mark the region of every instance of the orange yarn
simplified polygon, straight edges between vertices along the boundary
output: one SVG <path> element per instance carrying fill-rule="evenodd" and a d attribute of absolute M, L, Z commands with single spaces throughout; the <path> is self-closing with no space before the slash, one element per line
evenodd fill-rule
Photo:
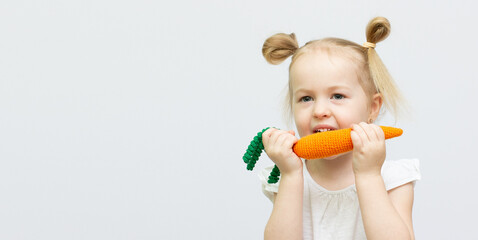
<path fill-rule="evenodd" d="M 351 128 L 343 129 L 312 134 L 302 138 L 293 146 L 293 151 L 300 157 L 306 159 L 316 159 L 323 158 L 347 152 L 353 150 L 353 145 L 351 137 Z M 403 130 L 399 128 L 380 126 L 384 132 L 385 139 L 401 136 L 403 132 Z"/>

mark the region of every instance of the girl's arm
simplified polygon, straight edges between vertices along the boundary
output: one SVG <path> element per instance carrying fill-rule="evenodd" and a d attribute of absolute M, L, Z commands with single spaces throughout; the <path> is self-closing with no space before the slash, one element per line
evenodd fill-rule
<path fill-rule="evenodd" d="M 413 186 L 409 183 L 387 192 L 385 186 L 381 173 L 381 168 L 385 159 L 385 141 L 383 132 L 378 126 L 371 124 L 361 123 L 358 125 L 354 125 L 351 135 L 354 146 L 354 156 L 353 165 L 355 177 L 355 182 L 365 230 L 368 239 L 414 239 L 412 224 Z"/>
<path fill-rule="evenodd" d="M 368 239 L 414 239 L 412 223 L 413 187 L 412 183 L 405 184 L 392 190 L 387 193 L 382 176 L 377 176 L 372 175 L 368 176 L 356 176 L 356 185 L 365 231 Z"/>
<path fill-rule="evenodd" d="M 273 209 L 270 217 L 265 229 L 264 236 L 264 240 L 272 239 L 276 240 L 283 239 L 302 239 L 302 235 L 303 229 L 302 224 L 303 220 L 302 218 L 303 190 L 303 178 L 302 171 L 293 174 L 285 175 L 282 174 L 278 192 L 275 196 Z"/>
<path fill-rule="evenodd" d="M 292 150 L 292 146 L 299 140 L 294 135 L 294 131 L 286 131 L 270 128 L 263 133 L 262 137 L 265 151 L 269 157 L 277 166 L 281 173 L 281 178 L 278 192 L 274 197 L 274 206 L 269 220 L 266 226 L 264 234 L 264 239 L 271 239 L 275 240 L 288 239 L 302 239 L 303 232 L 302 223 L 303 186 L 302 161 Z"/>

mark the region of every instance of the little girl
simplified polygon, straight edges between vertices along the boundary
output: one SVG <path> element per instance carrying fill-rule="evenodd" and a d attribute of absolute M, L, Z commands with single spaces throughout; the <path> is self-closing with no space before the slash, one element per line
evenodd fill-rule
<path fill-rule="evenodd" d="M 276 34 L 266 40 L 263 46 L 263 55 L 270 64 L 279 64 L 292 54 L 292 59 L 289 69 L 289 78 L 288 105 L 294 119 L 298 133 L 302 137 L 319 132 L 348 128 L 352 128 L 351 136 L 354 147 L 353 151 L 322 159 L 302 160 L 292 151 L 292 147 L 298 140 L 294 132 L 270 128 L 262 134 L 265 151 L 269 157 L 278 167 L 281 173 L 280 181 L 274 185 L 266 182 L 272 167 L 262 171 L 263 191 L 273 203 L 273 209 L 265 230 L 265 239 L 414 239 L 412 220 L 412 210 L 415 181 L 421 179 L 417 159 L 404 159 L 396 161 L 384 161 L 386 154 L 384 134 L 380 127 L 374 124 L 378 117 L 383 104 L 396 117 L 403 100 L 398 89 L 375 51 L 375 44 L 385 39 L 390 34 L 390 25 L 387 19 L 378 16 L 370 21 L 366 29 L 367 42 L 362 46 L 347 40 L 335 38 L 328 38 L 312 41 L 299 48 L 294 34 Z"/>

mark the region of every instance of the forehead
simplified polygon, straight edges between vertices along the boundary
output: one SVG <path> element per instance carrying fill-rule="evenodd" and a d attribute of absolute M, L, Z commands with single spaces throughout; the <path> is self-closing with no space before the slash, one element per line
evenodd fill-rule
<path fill-rule="evenodd" d="M 316 89 L 321 88 L 327 88 L 337 86 L 348 86 L 349 88 L 356 89 L 361 88 L 358 77 L 357 70 L 357 66 L 351 62 L 348 58 L 341 57 L 336 55 L 332 55 L 324 51 L 306 52 L 298 58 L 296 60 L 290 69 L 290 76 L 291 86 L 293 91 L 298 88 L 312 88 Z"/>

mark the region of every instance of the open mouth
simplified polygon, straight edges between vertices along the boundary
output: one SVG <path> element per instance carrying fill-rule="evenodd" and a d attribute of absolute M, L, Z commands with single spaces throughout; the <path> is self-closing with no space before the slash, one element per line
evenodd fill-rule
<path fill-rule="evenodd" d="M 314 131 L 316 132 L 315 133 L 325 132 L 329 131 L 333 131 L 336 129 L 318 129 Z"/>

